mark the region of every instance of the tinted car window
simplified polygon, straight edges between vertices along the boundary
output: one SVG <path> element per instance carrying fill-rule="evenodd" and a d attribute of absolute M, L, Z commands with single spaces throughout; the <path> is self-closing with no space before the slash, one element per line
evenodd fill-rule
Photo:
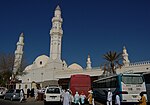
<path fill-rule="evenodd" d="M 46 93 L 58 93 L 59 95 L 60 91 L 59 88 L 48 88 Z"/>
<path fill-rule="evenodd" d="M 16 90 L 16 93 L 20 93 L 20 90 Z"/>
<path fill-rule="evenodd" d="M 15 91 L 13 90 L 8 91 L 11 93 L 12 93 Z"/>

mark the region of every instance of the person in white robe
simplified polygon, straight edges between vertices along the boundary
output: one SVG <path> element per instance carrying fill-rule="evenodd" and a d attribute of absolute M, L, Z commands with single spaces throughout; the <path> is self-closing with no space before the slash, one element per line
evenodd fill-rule
<path fill-rule="evenodd" d="M 80 105 L 79 99 L 80 99 L 79 93 L 76 91 L 74 98 L 74 101 L 75 105 Z"/>
<path fill-rule="evenodd" d="M 23 101 L 24 95 L 22 88 L 20 91 L 20 103 Z"/>
<path fill-rule="evenodd" d="M 68 91 L 66 89 L 65 92 L 63 95 L 63 105 L 69 105 L 70 103 L 70 95 Z"/>
<path fill-rule="evenodd" d="M 120 105 L 120 98 L 118 94 L 117 93 L 115 100 L 115 105 Z"/>
<path fill-rule="evenodd" d="M 112 93 L 109 87 L 107 95 L 107 105 L 112 105 Z"/>

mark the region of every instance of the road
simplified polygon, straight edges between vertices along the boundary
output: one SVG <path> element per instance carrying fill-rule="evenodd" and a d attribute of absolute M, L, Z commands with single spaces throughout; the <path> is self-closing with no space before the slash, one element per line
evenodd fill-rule
<path fill-rule="evenodd" d="M 34 99 L 30 99 L 32 98 L 28 99 L 25 101 L 21 103 L 18 101 L 12 101 L 8 100 L 0 99 L 0 105 L 44 105 L 43 101 L 34 101 Z M 104 105 L 102 104 L 95 102 L 95 105 Z"/>
<path fill-rule="evenodd" d="M 44 105 L 43 102 L 44 101 L 35 101 L 32 99 L 27 99 L 25 102 L 24 100 L 21 104 L 19 101 L 12 101 L 8 100 L 0 99 L 0 105 Z"/>

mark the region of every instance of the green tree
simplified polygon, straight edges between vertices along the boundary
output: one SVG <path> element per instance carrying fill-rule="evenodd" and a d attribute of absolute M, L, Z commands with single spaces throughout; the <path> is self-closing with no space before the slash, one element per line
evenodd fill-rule
<path fill-rule="evenodd" d="M 116 74 L 116 70 L 117 68 L 121 68 L 122 64 L 121 65 L 120 60 L 122 60 L 122 53 L 118 53 L 114 51 L 111 51 L 107 52 L 107 53 L 103 55 L 103 57 L 106 61 L 106 62 L 103 67 L 104 73 L 105 74 L 107 73 L 105 72 L 112 74 Z"/>

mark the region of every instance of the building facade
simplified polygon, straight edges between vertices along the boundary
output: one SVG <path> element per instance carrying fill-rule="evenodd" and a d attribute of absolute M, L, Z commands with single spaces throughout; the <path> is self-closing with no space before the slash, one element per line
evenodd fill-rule
<path fill-rule="evenodd" d="M 57 6 L 54 12 L 54 16 L 52 19 L 52 27 L 50 31 L 50 55 L 49 57 L 45 55 L 38 56 L 32 64 L 27 66 L 24 71 L 26 74 L 27 75 L 19 76 L 17 77 L 23 82 L 19 84 L 17 84 L 17 88 L 21 88 L 25 89 L 30 88 L 35 88 L 35 85 L 32 85 L 32 83 L 37 83 L 41 85 L 42 88 L 51 84 L 58 84 L 58 80 L 70 78 L 71 75 L 76 74 L 86 74 L 91 76 L 92 77 L 97 77 L 101 75 L 102 75 L 103 71 L 100 67 L 92 67 L 92 64 L 91 60 L 90 55 L 88 55 L 87 60 L 87 66 L 85 69 L 80 66 L 80 65 L 76 63 L 70 64 L 72 65 L 67 65 L 65 61 L 61 59 L 61 50 L 63 33 L 62 24 L 63 24 L 63 20 L 61 16 L 61 10 L 59 6 Z M 150 71 L 150 63 L 149 61 L 145 62 L 130 63 L 127 51 L 125 47 L 123 47 L 123 55 L 122 53 L 123 59 L 124 57 L 123 64 L 124 66 L 121 68 L 116 70 L 117 73 L 122 73 L 127 72 L 125 73 L 134 72 L 146 72 Z"/>

